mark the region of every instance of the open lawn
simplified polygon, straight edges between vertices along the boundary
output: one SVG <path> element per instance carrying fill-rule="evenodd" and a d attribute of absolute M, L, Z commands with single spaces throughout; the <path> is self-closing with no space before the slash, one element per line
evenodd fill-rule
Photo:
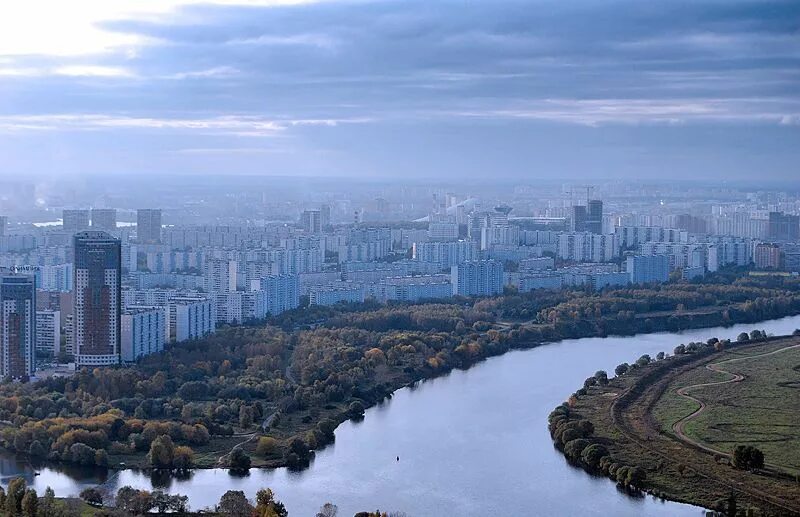
<path fill-rule="evenodd" d="M 690 387 L 683 392 L 707 404 L 704 410 L 686 422 L 683 431 L 688 438 L 719 452 L 730 453 L 737 444 L 752 445 L 764 452 L 766 463 L 795 475 L 800 475 L 800 347 L 787 348 L 797 343 L 789 341 L 765 347 L 753 347 L 741 351 L 733 350 L 719 355 L 710 364 L 717 372 L 700 366 L 676 377 L 654 407 L 653 413 L 661 429 L 672 433 L 674 424 L 699 408 L 699 404 L 677 394 L 678 388 Z M 691 387 L 698 384 L 734 380 L 736 373 L 744 378 L 740 381 L 708 386 Z"/>

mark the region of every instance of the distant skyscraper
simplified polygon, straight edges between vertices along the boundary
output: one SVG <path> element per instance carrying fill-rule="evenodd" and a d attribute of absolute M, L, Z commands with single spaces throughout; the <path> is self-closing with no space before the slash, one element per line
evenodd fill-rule
<path fill-rule="evenodd" d="M 90 211 L 81 209 L 77 210 L 66 209 L 62 211 L 63 228 L 65 232 L 75 233 L 89 229 L 90 225 Z"/>
<path fill-rule="evenodd" d="M 146 244 L 156 244 L 161 243 L 161 230 L 162 226 L 160 209 L 139 209 L 137 212 L 137 238 L 138 242 Z"/>
<path fill-rule="evenodd" d="M 91 209 L 91 228 L 94 230 L 110 232 L 115 231 L 116 229 L 117 218 L 116 209 Z"/>
<path fill-rule="evenodd" d="M 603 202 L 599 200 L 590 200 L 588 203 L 588 210 L 586 216 L 586 231 L 597 234 L 603 234 Z"/>
<path fill-rule="evenodd" d="M 320 208 L 321 220 L 321 224 L 323 228 L 329 226 L 331 223 L 331 207 L 327 204 L 323 204 Z"/>
<path fill-rule="evenodd" d="M 88 231 L 76 234 L 74 238 L 74 312 L 73 325 L 76 366 L 111 365 L 120 363 L 121 267 L 121 242 L 105 232 Z"/>
<path fill-rule="evenodd" d="M 781 212 L 769 212 L 768 234 L 769 238 L 778 241 L 795 241 L 800 240 L 800 216 L 785 214 Z"/>
<path fill-rule="evenodd" d="M 5 236 L 8 220 L 7 216 L 0 216 L 0 236 Z"/>
<path fill-rule="evenodd" d="M 26 381 L 32 376 L 35 370 L 36 318 L 36 296 L 35 279 L 34 275 L 14 274 L 3 274 L 0 278 L 0 374 L 4 378 Z"/>
<path fill-rule="evenodd" d="M 301 223 L 305 232 L 310 233 L 320 233 L 322 228 L 321 210 L 305 210 L 301 216 Z"/>
<path fill-rule="evenodd" d="M 587 207 L 582 205 L 576 205 L 572 207 L 571 222 L 570 230 L 574 232 L 582 232 L 586 231 L 587 215 Z"/>

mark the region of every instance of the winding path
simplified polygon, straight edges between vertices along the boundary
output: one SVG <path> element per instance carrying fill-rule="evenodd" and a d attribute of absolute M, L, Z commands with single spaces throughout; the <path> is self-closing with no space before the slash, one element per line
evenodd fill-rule
<path fill-rule="evenodd" d="M 688 394 L 688 391 L 703 387 L 724 385 L 725 384 L 741 382 L 745 377 L 740 374 L 727 371 L 720 368 L 720 365 L 747 360 L 760 358 L 784 352 L 793 349 L 800 348 L 799 344 L 778 349 L 770 352 L 748 356 L 730 359 L 717 363 L 706 365 L 706 369 L 714 372 L 732 376 L 730 379 L 722 381 L 695 384 L 677 389 L 676 393 L 680 396 L 697 403 L 700 407 L 688 415 L 682 418 L 673 424 L 672 428 L 675 434 L 680 440 L 711 453 L 727 457 L 732 455 L 729 453 L 717 450 L 689 437 L 684 430 L 687 423 L 697 417 L 707 409 L 706 403 L 699 399 Z M 768 465 L 775 468 L 775 465 Z"/>

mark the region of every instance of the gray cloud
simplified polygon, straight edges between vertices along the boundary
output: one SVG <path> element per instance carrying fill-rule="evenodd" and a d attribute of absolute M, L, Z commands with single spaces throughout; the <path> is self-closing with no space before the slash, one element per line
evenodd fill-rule
<path fill-rule="evenodd" d="M 169 133 L 219 138 L 286 135 L 302 140 L 307 148 L 329 148 L 332 142 L 342 143 L 344 153 L 363 154 L 353 167 L 365 173 L 387 156 L 376 152 L 375 140 L 413 131 L 429 133 L 433 126 L 487 142 L 520 130 L 540 131 L 542 123 L 599 129 L 633 125 L 642 129 L 632 145 L 656 150 L 660 134 L 649 125 L 679 126 L 686 135 L 702 136 L 711 123 L 721 132 L 756 126 L 791 132 L 779 153 L 787 170 L 797 153 L 797 122 L 800 118 L 800 40 L 796 23 L 800 13 L 798 2 L 714 0 L 661 2 L 618 1 L 536 2 L 503 0 L 469 2 L 406 0 L 368 2 L 327 2 L 297 6 L 251 7 L 192 5 L 157 21 L 118 19 L 103 26 L 148 44 L 101 55 L 63 57 L 31 56 L 0 60 L 0 131 L 22 133 L 93 131 Z M 191 145 L 177 139 L 176 149 L 228 149 L 241 156 L 267 154 L 227 140 Z M 433 170 L 453 159 L 436 155 L 428 168 Z M 371 126 L 368 136 L 355 126 Z"/>

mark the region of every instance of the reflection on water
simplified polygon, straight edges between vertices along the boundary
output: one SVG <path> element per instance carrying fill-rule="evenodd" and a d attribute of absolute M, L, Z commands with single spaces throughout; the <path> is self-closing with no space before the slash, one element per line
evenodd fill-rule
<path fill-rule="evenodd" d="M 0 455 L 0 471 L 5 485 L 10 477 L 21 473 L 40 493 L 49 485 L 61 496 L 78 494 L 83 487 L 100 484 L 108 494 L 125 485 L 188 495 L 193 510 L 213 506 L 226 490 L 243 490 L 251 498 L 260 488 L 271 487 L 295 517 L 313 516 L 325 501 L 337 504 L 343 516 L 369 509 L 401 510 L 414 517 L 437 515 L 571 515 L 660 516 L 703 515 L 699 508 L 624 493 L 607 479 L 593 476 L 568 464 L 552 444 L 546 428 L 546 418 L 551 409 L 581 385 L 584 379 L 600 368 L 611 372 L 618 363 L 633 361 L 641 355 L 673 350 L 678 343 L 705 340 L 710 336 L 735 338 L 738 333 L 757 328 L 776 334 L 788 334 L 800 326 L 800 316 L 751 325 L 625 337 L 590 338 L 566 341 L 493 358 L 465 371 L 459 371 L 398 391 L 392 399 L 368 410 L 364 421 L 343 423 L 336 431 L 336 442 L 318 452 L 310 468 L 297 473 L 286 469 L 252 470 L 245 476 L 218 469 L 200 470 L 180 475 L 129 470 L 114 472 L 78 467 L 33 467 L 9 454 Z"/>

